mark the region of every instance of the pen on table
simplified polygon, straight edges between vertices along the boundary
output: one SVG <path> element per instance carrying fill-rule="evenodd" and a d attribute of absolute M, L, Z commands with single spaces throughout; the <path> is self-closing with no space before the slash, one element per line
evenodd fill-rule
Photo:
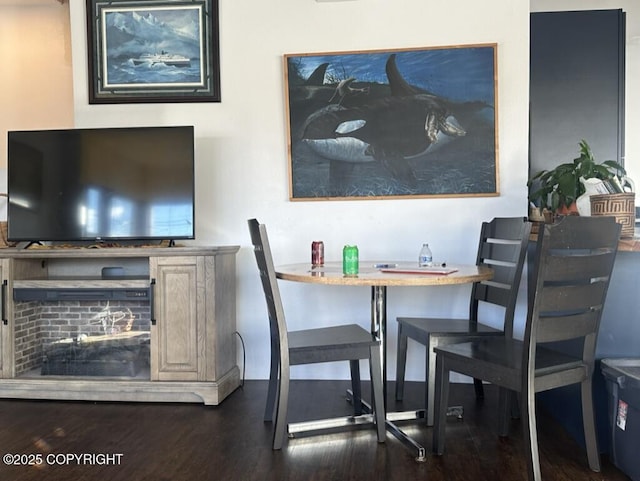
<path fill-rule="evenodd" d="M 383 269 L 390 268 L 394 268 L 398 267 L 398 265 L 394 263 L 377 263 L 373 265 L 374 268 Z M 447 266 L 446 262 L 442 262 L 444 263 L 435 263 L 431 266 L 429 267 L 441 267 L 443 268 Z"/>

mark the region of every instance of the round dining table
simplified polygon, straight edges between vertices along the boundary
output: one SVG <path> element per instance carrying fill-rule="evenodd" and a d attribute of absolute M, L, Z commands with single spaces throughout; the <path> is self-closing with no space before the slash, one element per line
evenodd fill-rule
<path fill-rule="evenodd" d="M 371 288 L 371 332 L 381 340 L 381 351 L 383 382 L 386 403 L 386 387 L 387 383 L 386 364 L 387 344 L 386 340 L 387 322 L 387 287 L 428 286 L 439 286 L 471 283 L 490 280 L 493 275 L 492 269 L 486 266 L 451 264 L 435 266 L 429 269 L 419 268 L 416 262 L 360 261 L 358 274 L 351 276 L 343 275 L 342 262 L 328 262 L 318 267 L 312 267 L 310 263 L 289 264 L 276 267 L 276 277 L 282 280 L 316 284 L 347 286 L 367 286 Z M 416 453 L 416 459 L 423 461 L 427 458 L 424 448 L 400 430 L 387 417 L 387 429 Z"/>

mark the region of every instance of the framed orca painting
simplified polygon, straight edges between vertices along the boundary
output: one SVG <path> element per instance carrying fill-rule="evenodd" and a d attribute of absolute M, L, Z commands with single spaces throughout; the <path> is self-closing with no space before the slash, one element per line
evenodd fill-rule
<path fill-rule="evenodd" d="M 497 94 L 497 44 L 472 45 L 411 49 L 284 55 L 290 184 L 290 200 L 327 200 L 498 195 Z"/>
<path fill-rule="evenodd" d="M 89 103 L 200 102 L 220 102 L 220 90 L 218 16 L 218 0 L 87 0 L 88 59 L 89 71 Z"/>

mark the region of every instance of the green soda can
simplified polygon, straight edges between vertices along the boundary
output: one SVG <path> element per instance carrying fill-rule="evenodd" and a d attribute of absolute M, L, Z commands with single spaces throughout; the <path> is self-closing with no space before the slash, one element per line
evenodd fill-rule
<path fill-rule="evenodd" d="M 345 245 L 343 249 L 343 274 L 346 276 L 357 276 L 359 271 L 359 259 L 358 248 L 357 246 Z"/>

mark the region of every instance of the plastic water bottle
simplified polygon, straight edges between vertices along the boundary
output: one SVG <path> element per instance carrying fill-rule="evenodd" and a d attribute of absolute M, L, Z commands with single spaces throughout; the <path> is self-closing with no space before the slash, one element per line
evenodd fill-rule
<path fill-rule="evenodd" d="M 420 267 L 429 267 L 433 265 L 432 254 L 428 244 L 424 243 L 421 249 L 419 254 L 419 258 L 418 262 Z"/>

